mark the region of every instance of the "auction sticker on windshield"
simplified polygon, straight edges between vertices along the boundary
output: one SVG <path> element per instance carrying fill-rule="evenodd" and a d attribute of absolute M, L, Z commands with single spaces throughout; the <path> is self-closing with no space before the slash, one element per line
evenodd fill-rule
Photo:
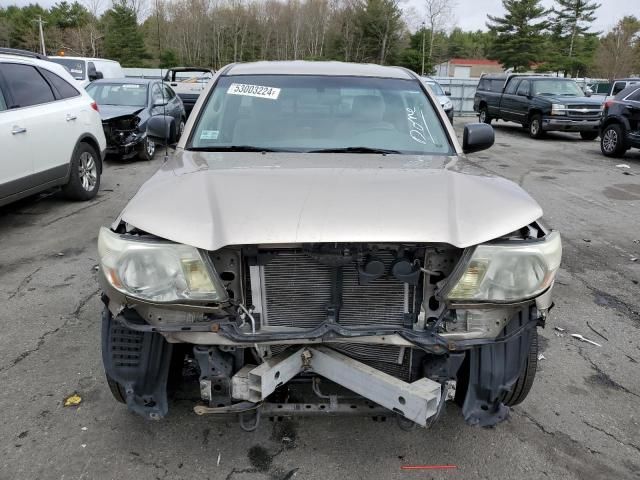
<path fill-rule="evenodd" d="M 246 84 L 232 83 L 227 91 L 227 94 L 250 96 L 255 97 L 275 100 L 278 99 L 280 92 L 280 88 Z"/>

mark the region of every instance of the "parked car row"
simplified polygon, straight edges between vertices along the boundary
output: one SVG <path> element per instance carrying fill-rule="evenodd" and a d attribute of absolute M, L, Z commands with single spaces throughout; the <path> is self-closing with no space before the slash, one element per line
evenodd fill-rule
<path fill-rule="evenodd" d="M 0 143 L 3 157 L 0 162 L 0 205 L 55 187 L 60 187 L 67 197 L 78 200 L 90 200 L 99 191 L 102 163 L 107 153 L 124 158 L 136 156 L 151 161 L 155 152 L 155 144 L 147 136 L 147 120 L 153 116 L 173 118 L 178 137 L 183 131 L 187 116 L 182 101 L 166 82 L 159 80 L 144 80 L 124 78 L 119 63 L 105 60 L 62 57 L 52 59 L 30 52 L 11 49 L 0 49 Z"/>
<path fill-rule="evenodd" d="M 612 88 L 615 97 L 586 96 L 574 80 L 570 79 L 538 75 L 497 74 L 484 76 L 480 79 L 474 98 L 474 108 L 481 122 L 490 124 L 494 120 L 504 120 L 519 123 L 528 130 L 531 137 L 537 139 L 544 137 L 547 131 L 578 132 L 584 140 L 593 140 L 600 136 L 601 152 L 607 156 L 622 156 L 628 149 L 640 147 L 640 79 L 621 79 L 614 82 Z"/>

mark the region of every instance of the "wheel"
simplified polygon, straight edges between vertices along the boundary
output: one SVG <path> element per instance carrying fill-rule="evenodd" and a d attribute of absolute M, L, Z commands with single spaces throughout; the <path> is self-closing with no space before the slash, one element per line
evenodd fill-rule
<path fill-rule="evenodd" d="M 587 140 L 590 141 L 594 140 L 598 137 L 599 133 L 596 131 L 584 131 L 580 132 L 580 135 L 583 140 Z"/>
<path fill-rule="evenodd" d="M 107 383 L 113 396 L 115 400 L 121 403 L 126 403 L 126 393 L 124 387 L 117 382 L 107 374 L 105 372 Z"/>
<path fill-rule="evenodd" d="M 488 106 L 484 105 L 480 107 L 479 116 L 479 121 L 482 123 L 491 124 L 492 120 L 490 116 L 488 110 Z"/>
<path fill-rule="evenodd" d="M 177 139 L 179 140 L 183 134 L 184 133 L 185 123 L 186 123 L 184 118 L 181 118 L 178 128 L 177 133 Z"/>
<path fill-rule="evenodd" d="M 139 156 L 142 160 L 151 161 L 154 156 L 156 147 L 155 143 L 147 138 L 145 138 L 142 149 L 139 154 Z"/>
<path fill-rule="evenodd" d="M 513 406 L 521 403 L 526 398 L 530 391 L 534 381 L 537 369 L 538 353 L 538 334 L 537 330 L 533 330 L 529 353 L 525 365 L 518 379 L 512 388 L 511 391 L 503 396 L 502 401 L 506 406 Z"/>
<path fill-rule="evenodd" d="M 542 116 L 539 114 L 534 114 L 531 118 L 528 125 L 529 131 L 531 138 L 538 139 L 543 138 L 545 133 L 542 127 Z"/>
<path fill-rule="evenodd" d="M 624 140 L 624 133 L 622 127 L 617 124 L 608 124 L 602 132 L 600 144 L 602 153 L 606 156 L 611 157 L 619 157 L 623 156 L 627 149 Z"/>
<path fill-rule="evenodd" d="M 80 143 L 74 151 L 70 165 L 70 171 L 68 183 L 62 189 L 64 195 L 71 199 L 85 201 L 94 198 L 98 191 L 100 185 L 101 161 L 99 156 L 95 149 L 90 145 L 86 143 Z"/>

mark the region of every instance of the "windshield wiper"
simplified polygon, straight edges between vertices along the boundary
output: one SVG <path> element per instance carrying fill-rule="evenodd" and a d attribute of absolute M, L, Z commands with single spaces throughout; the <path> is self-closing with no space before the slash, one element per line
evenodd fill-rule
<path fill-rule="evenodd" d="M 366 147 L 362 146 L 356 147 L 330 148 L 322 149 L 310 150 L 306 153 L 369 153 L 392 154 L 402 154 L 399 150 L 386 149 Z"/>
<path fill-rule="evenodd" d="M 186 149 L 190 151 L 215 152 L 268 152 L 287 151 L 285 150 L 281 150 L 264 147 L 255 146 L 247 145 L 230 145 L 226 146 L 217 146 L 197 147 L 193 147 Z"/>

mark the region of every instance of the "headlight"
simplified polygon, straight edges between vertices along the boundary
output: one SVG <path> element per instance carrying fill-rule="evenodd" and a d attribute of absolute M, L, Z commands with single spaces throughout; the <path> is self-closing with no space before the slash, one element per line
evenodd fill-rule
<path fill-rule="evenodd" d="M 451 101 L 449 99 L 442 104 L 442 108 L 445 110 L 448 110 L 452 108 L 453 106 Z"/>
<path fill-rule="evenodd" d="M 144 300 L 155 302 L 176 302 L 194 300 L 199 301 L 216 302 L 226 299 L 226 293 L 207 259 L 203 258 L 197 249 L 190 246 L 163 241 L 144 240 L 124 237 L 103 227 L 100 231 L 98 242 L 98 251 L 102 271 L 107 281 L 116 289 L 126 295 Z"/>
<path fill-rule="evenodd" d="M 566 115 L 566 109 L 567 107 L 563 104 L 552 104 L 552 108 L 551 113 L 553 115 Z"/>
<path fill-rule="evenodd" d="M 551 232 L 544 240 L 531 242 L 515 242 L 478 245 L 461 275 L 452 279 L 455 283 L 445 296 L 449 301 L 468 302 L 493 302 L 504 303 L 520 301 L 536 297 L 552 285 L 561 260 L 562 248 L 559 232 Z"/>

